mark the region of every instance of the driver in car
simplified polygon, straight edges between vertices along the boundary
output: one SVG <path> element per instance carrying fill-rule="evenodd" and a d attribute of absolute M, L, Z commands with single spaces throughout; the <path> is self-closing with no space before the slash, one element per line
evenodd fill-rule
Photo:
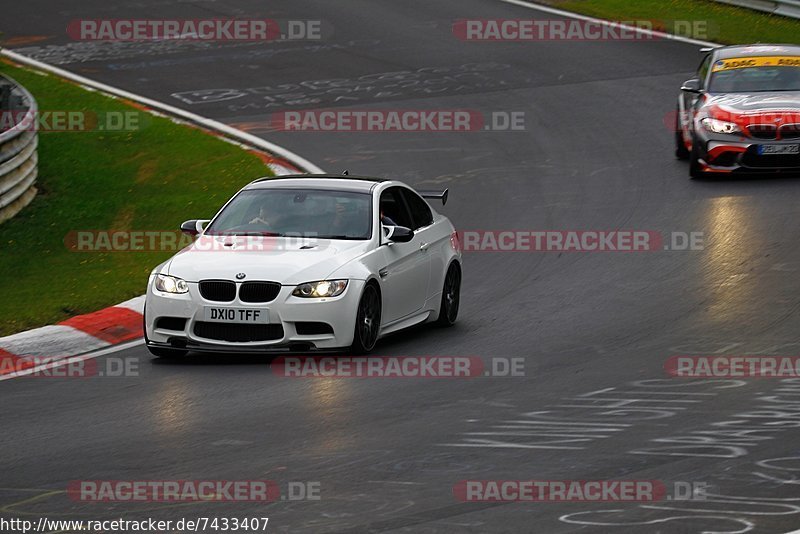
<path fill-rule="evenodd" d="M 267 226 L 271 225 L 267 219 L 267 212 L 266 207 L 262 205 L 259 210 L 259 214 L 256 217 L 249 221 L 249 224 L 259 224 Z"/>
<path fill-rule="evenodd" d="M 385 226 L 398 226 L 396 222 L 395 222 L 389 217 L 385 215 L 383 210 L 381 207 L 380 214 L 380 219 L 381 223 Z"/>

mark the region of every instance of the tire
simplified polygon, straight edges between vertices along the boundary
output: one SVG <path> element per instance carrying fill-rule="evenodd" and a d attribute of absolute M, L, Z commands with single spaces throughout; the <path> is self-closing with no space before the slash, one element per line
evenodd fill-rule
<path fill-rule="evenodd" d="M 697 147 L 697 142 L 693 140 L 691 153 L 690 154 L 690 162 L 689 173 L 691 178 L 696 180 L 705 178 L 708 174 L 701 170 L 701 167 L 699 161 L 699 151 Z"/>
<path fill-rule="evenodd" d="M 376 344 L 380 332 L 381 316 L 381 300 L 379 291 L 375 283 L 370 283 L 366 285 L 359 301 L 354 331 L 353 343 L 351 347 L 352 354 L 367 354 L 372 351 Z"/>
<path fill-rule="evenodd" d="M 446 274 L 443 286 L 439 315 L 436 322 L 439 326 L 448 327 L 453 326 L 456 322 L 459 310 L 460 300 L 461 270 L 457 263 L 453 262 L 450 266 Z"/>
<path fill-rule="evenodd" d="M 676 142 L 675 155 L 677 159 L 684 160 L 689 159 L 690 155 L 689 151 L 686 147 L 684 142 L 683 137 L 680 121 L 680 110 L 676 108 L 675 144 Z"/>

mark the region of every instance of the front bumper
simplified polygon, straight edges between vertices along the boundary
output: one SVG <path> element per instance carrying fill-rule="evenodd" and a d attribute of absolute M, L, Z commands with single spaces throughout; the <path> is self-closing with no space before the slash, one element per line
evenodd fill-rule
<path fill-rule="evenodd" d="M 352 345 L 358 303 L 365 281 L 350 280 L 344 293 L 337 297 L 325 299 L 308 299 L 291 296 L 295 286 L 283 286 L 275 299 L 267 303 L 257 304 L 242 302 L 237 298 L 231 302 L 208 301 L 200 295 L 198 284 L 190 282 L 188 293 L 179 295 L 166 294 L 156 290 L 151 275 L 146 298 L 144 322 L 148 345 L 156 347 L 182 348 L 203 352 L 230 352 L 261 353 L 273 350 L 299 349 L 308 350 L 334 350 Z M 240 323 L 210 323 L 205 321 L 205 306 L 259 310 L 268 312 L 268 323 L 264 325 L 252 325 Z M 230 337 L 240 339 L 249 335 L 255 328 L 258 333 L 256 341 L 231 341 Z"/>
<path fill-rule="evenodd" d="M 760 140 L 738 136 L 710 135 L 706 133 L 698 136 L 700 164 L 702 171 L 710 173 L 760 173 L 785 172 L 800 173 L 800 154 L 782 155 L 760 155 L 758 151 L 760 145 L 800 145 L 800 139 L 786 140 Z"/>

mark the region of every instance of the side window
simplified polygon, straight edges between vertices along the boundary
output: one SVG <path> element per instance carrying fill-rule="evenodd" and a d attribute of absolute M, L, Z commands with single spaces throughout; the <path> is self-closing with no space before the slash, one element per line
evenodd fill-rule
<path fill-rule="evenodd" d="M 711 59 L 711 55 L 709 53 L 703 60 L 700 65 L 698 69 L 697 75 L 701 82 L 701 86 L 705 87 L 707 76 L 709 71 Z"/>
<path fill-rule="evenodd" d="M 413 191 L 404 188 L 402 192 L 410 210 L 413 221 L 413 226 L 409 227 L 415 230 L 429 225 L 433 223 L 433 218 L 432 213 L 426 201 Z"/>
<path fill-rule="evenodd" d="M 395 186 L 389 188 L 382 193 L 380 199 L 380 210 L 381 222 L 385 225 L 395 225 L 413 228 L 412 220 L 401 195 L 400 187 Z"/>

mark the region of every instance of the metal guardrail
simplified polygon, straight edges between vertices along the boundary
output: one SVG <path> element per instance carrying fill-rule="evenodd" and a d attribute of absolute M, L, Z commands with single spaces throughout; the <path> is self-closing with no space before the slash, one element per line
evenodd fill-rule
<path fill-rule="evenodd" d="M 35 118 L 38 110 L 36 101 L 27 90 L 12 79 L 0 73 L 0 115 L 12 111 L 24 114 L 24 119 L 8 129 L 0 129 L 0 223 L 8 220 L 29 204 L 35 196 L 37 191 L 34 185 L 38 174 L 38 157 L 37 153 L 38 141 Z M 0 117 L 0 124 L 5 124 L 11 115 Z"/>
<path fill-rule="evenodd" d="M 800 19 L 800 0 L 712 0 L 718 3 L 723 3 L 783 16 Z"/>

